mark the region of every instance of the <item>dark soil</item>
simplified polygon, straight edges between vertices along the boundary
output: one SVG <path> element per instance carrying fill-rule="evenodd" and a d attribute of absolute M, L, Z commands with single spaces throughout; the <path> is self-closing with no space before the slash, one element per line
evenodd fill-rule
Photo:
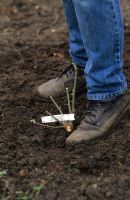
<path fill-rule="evenodd" d="M 91 200 L 97 200 L 97 198 L 101 200 L 109 199 L 116 200 L 126 200 L 130 199 L 130 131 L 129 112 L 107 138 L 92 143 L 88 145 L 80 145 L 72 149 L 68 149 L 65 145 L 65 141 L 67 134 L 63 129 L 46 129 L 41 126 L 31 123 L 32 118 L 39 122 L 40 116 L 44 114 L 46 110 L 56 114 L 54 107 L 50 101 L 41 100 L 34 95 L 33 91 L 36 86 L 43 82 L 58 75 L 67 65 L 70 60 L 68 53 L 68 34 L 62 11 L 62 6 L 59 1 L 47 0 L 7 0 L 9 1 L 1 0 L 0 3 L 0 125 L 0 200 Z M 129 85 L 130 81 L 130 29 L 129 24 L 126 29 L 124 58 L 125 62 L 125 71 Z M 86 104 L 85 94 L 77 98 L 77 110 L 78 122 L 80 122 L 82 114 L 81 111 L 85 109 Z M 130 10 L 130 4 L 129 0 L 124 0 L 122 4 L 127 23 L 130 19 L 127 11 Z M 58 101 L 63 108 L 64 112 L 67 112 L 66 102 L 63 99 Z"/>

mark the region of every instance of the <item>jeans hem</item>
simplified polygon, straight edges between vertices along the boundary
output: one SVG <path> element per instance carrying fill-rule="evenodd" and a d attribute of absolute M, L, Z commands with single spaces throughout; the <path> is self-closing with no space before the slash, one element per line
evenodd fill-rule
<path fill-rule="evenodd" d="M 126 87 L 124 88 L 123 88 L 113 93 L 104 94 L 103 96 L 103 94 L 91 95 L 87 95 L 87 99 L 90 100 L 99 100 L 103 101 L 112 99 L 119 96 L 124 94 L 127 90 L 127 87 Z"/>

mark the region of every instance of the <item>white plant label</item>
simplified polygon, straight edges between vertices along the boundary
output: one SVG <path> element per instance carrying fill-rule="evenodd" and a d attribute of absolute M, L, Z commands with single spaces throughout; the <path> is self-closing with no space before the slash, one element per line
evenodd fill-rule
<path fill-rule="evenodd" d="M 74 121 L 75 119 L 75 115 L 73 114 L 65 114 L 61 115 L 54 115 L 53 114 L 54 118 L 50 116 L 45 116 L 41 117 L 42 123 L 50 123 L 60 121 L 62 122 L 67 121 Z"/>

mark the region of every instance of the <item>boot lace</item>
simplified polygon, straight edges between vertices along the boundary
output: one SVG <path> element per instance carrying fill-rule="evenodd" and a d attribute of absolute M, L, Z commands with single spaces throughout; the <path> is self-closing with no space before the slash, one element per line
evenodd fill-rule
<path fill-rule="evenodd" d="M 90 123 L 91 124 L 95 125 L 96 123 L 97 112 L 100 106 L 100 103 L 98 102 L 93 101 L 89 101 L 85 112 L 84 111 L 83 119 L 83 123 L 86 122 Z"/>
<path fill-rule="evenodd" d="M 63 77 L 64 75 L 68 78 L 73 75 L 74 71 L 74 67 L 72 65 L 68 65 L 70 66 L 66 67 L 64 71 L 59 75 L 59 79 Z"/>
<path fill-rule="evenodd" d="M 85 115 L 89 115 L 90 117 L 90 115 L 94 117 L 96 117 L 96 114 L 93 112 L 96 111 L 97 112 L 100 105 L 100 103 L 99 102 L 89 101 L 87 107 L 85 114 Z"/>

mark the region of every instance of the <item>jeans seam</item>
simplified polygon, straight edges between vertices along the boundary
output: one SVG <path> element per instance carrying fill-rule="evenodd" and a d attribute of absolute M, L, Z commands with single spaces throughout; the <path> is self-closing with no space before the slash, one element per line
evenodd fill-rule
<path fill-rule="evenodd" d="M 117 35 L 117 39 L 118 37 L 117 41 L 118 49 L 115 55 L 116 55 L 115 58 L 116 56 L 116 60 L 115 61 L 119 63 L 121 59 L 121 48 L 120 39 L 119 34 L 120 36 L 119 31 L 118 24 L 117 17 L 114 5 L 114 0 L 112 0 L 112 8 L 114 12 L 115 22 L 117 26 L 117 29 L 115 35 Z M 117 59 L 117 54 L 118 54 L 118 58 Z M 118 53 L 117 53 L 117 52 L 118 52 Z"/>

